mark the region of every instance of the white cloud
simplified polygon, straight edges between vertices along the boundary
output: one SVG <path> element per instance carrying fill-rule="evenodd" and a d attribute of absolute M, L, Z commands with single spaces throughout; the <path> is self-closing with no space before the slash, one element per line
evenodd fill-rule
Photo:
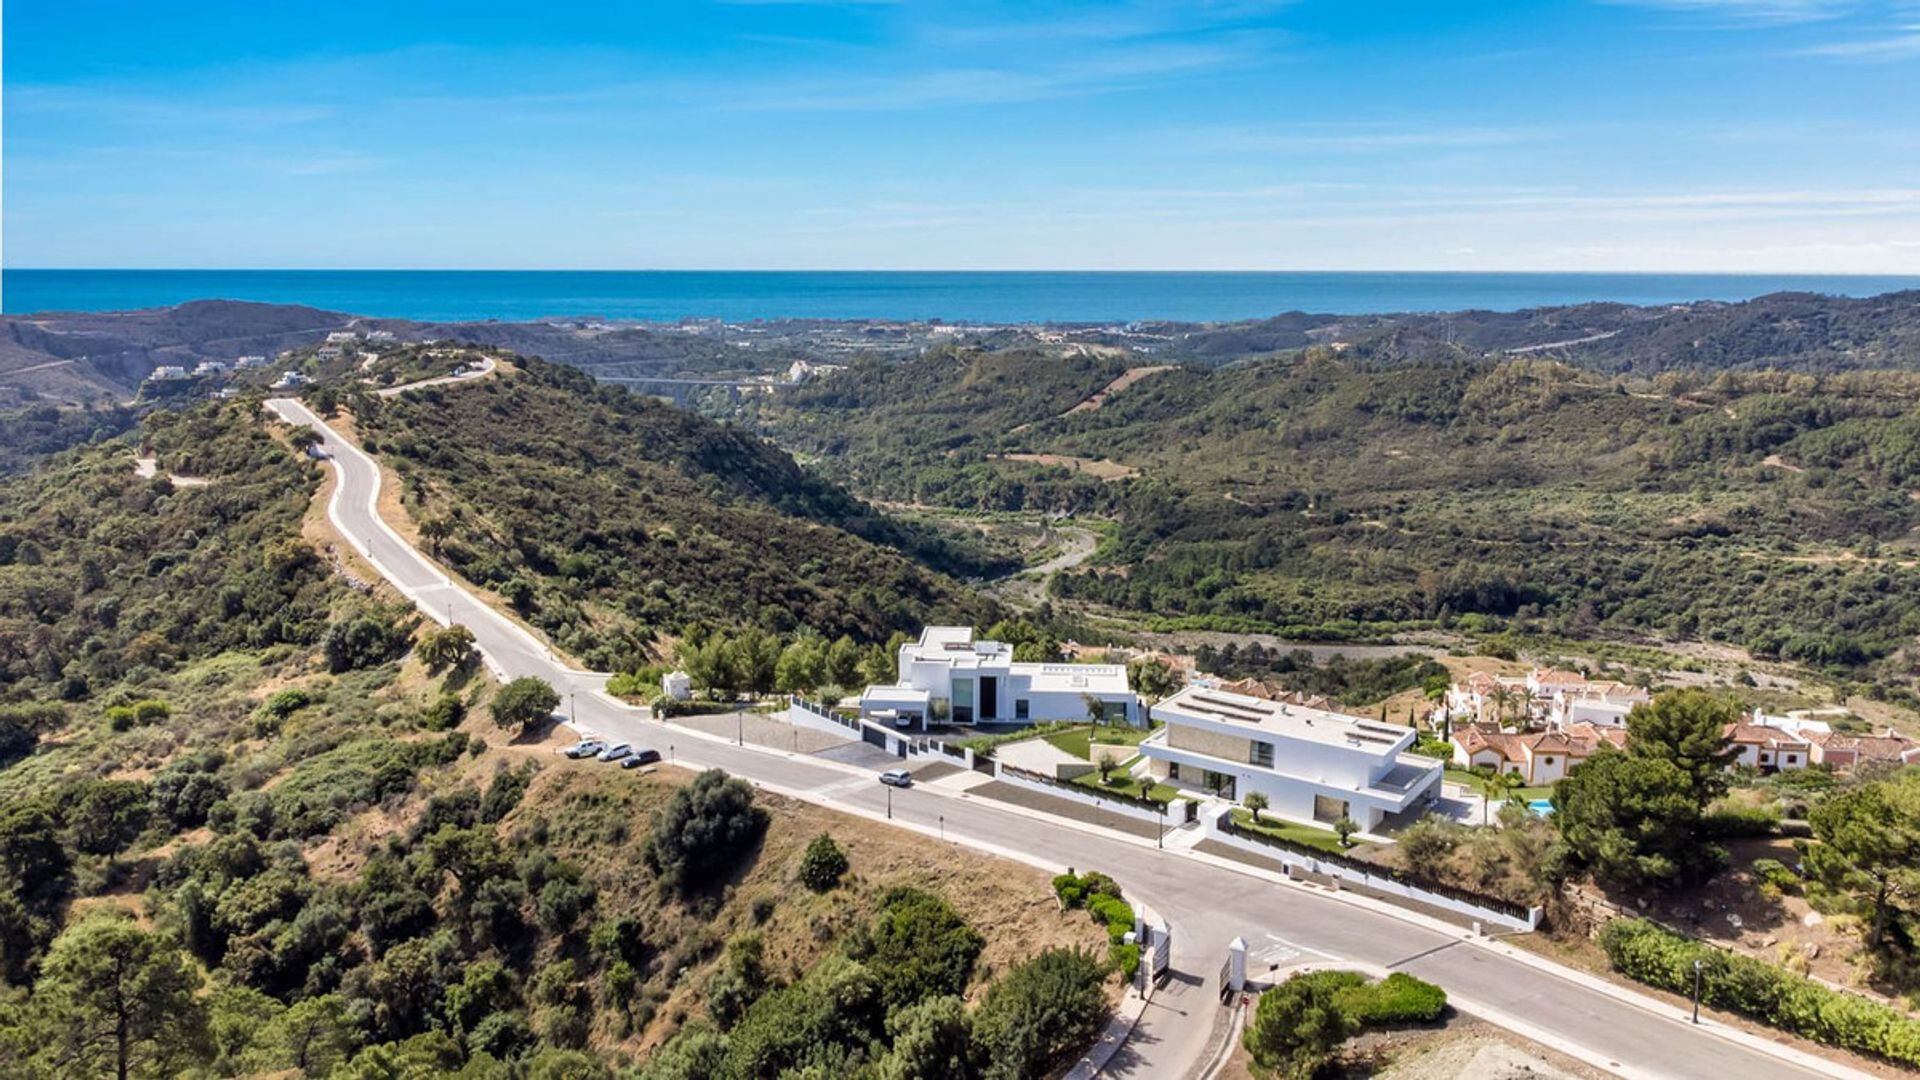
<path fill-rule="evenodd" d="M 1825 21 L 1846 15 L 1858 5 L 1847 0 L 1600 0 L 1615 6 L 1628 6 L 1706 16 L 1731 22 L 1765 25 L 1789 25 Z"/>

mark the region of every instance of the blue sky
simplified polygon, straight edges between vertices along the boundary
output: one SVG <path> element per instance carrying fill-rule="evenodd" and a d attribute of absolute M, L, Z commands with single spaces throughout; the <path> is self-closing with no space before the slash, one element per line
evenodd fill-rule
<path fill-rule="evenodd" d="M 10 0 L 4 10 L 4 255 L 9 266 L 241 267 L 1486 269 L 1920 272 L 1920 0 L 1639 0 L 1490 3 L 1224 0 L 1214 3 L 487 3 L 155 3 Z"/>

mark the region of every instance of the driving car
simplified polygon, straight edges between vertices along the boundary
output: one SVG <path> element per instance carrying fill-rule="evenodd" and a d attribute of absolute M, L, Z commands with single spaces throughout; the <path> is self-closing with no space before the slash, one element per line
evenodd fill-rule
<path fill-rule="evenodd" d="M 912 786 L 912 775 L 908 770 L 900 768 L 884 771 L 878 776 L 881 783 L 896 787 L 904 788 Z"/>
<path fill-rule="evenodd" d="M 662 757 L 657 750 L 643 748 L 635 751 L 630 755 L 621 761 L 621 767 L 625 770 L 659 762 Z"/>
<path fill-rule="evenodd" d="M 597 756 L 599 761 L 606 762 L 617 761 L 630 755 L 632 751 L 630 744 L 620 743 L 603 749 Z"/>
<path fill-rule="evenodd" d="M 579 759 L 593 756 L 605 749 L 605 744 L 597 740 L 587 739 L 566 748 L 563 752 L 568 758 Z"/>

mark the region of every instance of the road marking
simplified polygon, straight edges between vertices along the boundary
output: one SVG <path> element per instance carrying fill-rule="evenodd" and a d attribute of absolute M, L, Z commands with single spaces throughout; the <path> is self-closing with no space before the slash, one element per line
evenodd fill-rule
<path fill-rule="evenodd" d="M 1462 943 L 1456 940 L 1447 942 L 1400 959 L 1386 965 L 1390 969 L 1396 968 L 1413 963 Z"/>

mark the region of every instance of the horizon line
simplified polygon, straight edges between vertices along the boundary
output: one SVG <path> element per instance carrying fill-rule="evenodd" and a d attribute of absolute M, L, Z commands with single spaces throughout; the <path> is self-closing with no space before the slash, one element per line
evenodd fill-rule
<path fill-rule="evenodd" d="M 425 266 L 393 267 L 363 266 L 359 267 L 93 266 L 0 266 L 0 273 L 502 273 L 789 274 L 1183 274 L 1206 275 L 1243 274 L 1299 274 L 1358 275 L 1377 274 L 1466 275 L 1485 274 L 1579 276 L 1887 278 L 1920 279 L 1920 268 L 1904 271 L 1757 270 L 1542 269 L 1288 268 L 1085 268 L 878 267 L 864 268 L 805 267 L 439 267 Z"/>

